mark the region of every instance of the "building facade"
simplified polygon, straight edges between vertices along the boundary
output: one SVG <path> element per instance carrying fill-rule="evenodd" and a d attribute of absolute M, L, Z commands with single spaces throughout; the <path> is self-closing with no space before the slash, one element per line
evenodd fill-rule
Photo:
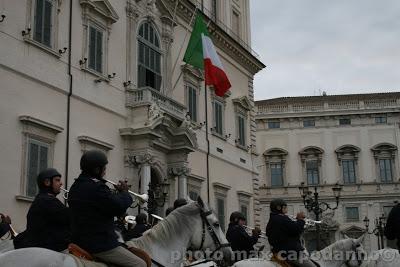
<path fill-rule="evenodd" d="M 323 215 L 323 225 L 321 225 L 321 246 L 326 245 L 347 235 L 357 237 L 365 231 L 364 218 L 370 219 L 370 232 L 374 226 L 374 220 L 383 214 L 387 215 L 394 203 L 400 198 L 399 183 L 400 161 L 398 152 L 400 132 L 400 93 L 377 93 L 373 94 L 297 97 L 288 97 L 256 101 L 257 113 L 256 117 L 257 127 L 257 146 L 259 154 L 259 162 L 257 167 L 260 172 L 260 200 L 262 208 L 261 224 L 264 228 L 269 219 L 269 203 L 273 198 L 282 197 L 288 202 L 289 213 L 294 215 L 300 211 L 306 211 L 299 189 L 302 182 L 309 186 L 312 192 L 317 187 L 320 199 L 335 208 L 335 199 L 331 188 L 337 183 L 343 185 L 338 208 L 333 211 L 328 209 Z M 307 246 L 312 250 L 316 248 L 316 238 L 315 227 L 311 227 L 305 234 Z M 375 250 L 379 247 L 376 235 L 368 235 L 364 242 L 365 248 Z M 308 217 L 313 218 L 312 212 Z"/>
<path fill-rule="evenodd" d="M 20 1 L 4 0 L 0 5 L 0 10 L 6 17 L 0 24 L 0 75 L 1 79 L 0 102 L 1 155 L 0 160 L 0 212 L 12 215 L 14 227 L 19 231 L 25 228 L 25 215 L 37 190 L 34 178 L 41 169 L 52 166 L 62 172 L 65 187 L 69 188 L 79 173 L 79 160 L 83 152 L 92 149 L 103 150 L 108 156 L 107 176 L 111 181 L 126 177 L 135 192 L 150 193 L 152 201 L 151 212 L 164 216 L 164 210 L 178 197 L 189 195 L 194 198 L 200 195 L 216 210 L 223 226 L 227 225 L 230 212 L 241 209 L 250 218 L 259 218 L 257 191 L 258 176 L 253 163 L 255 156 L 255 113 L 253 97 L 253 76 L 264 67 L 250 47 L 249 0 L 218 1 L 160 0 L 129 0 L 125 1 L 99 0 L 28 0 Z M 185 66 L 182 61 L 196 12 L 203 14 L 213 40 L 232 85 L 231 91 L 223 97 L 214 96 L 212 88 L 205 88 L 201 71 Z M 205 102 L 208 105 L 208 139 L 206 133 Z M 207 175 L 207 155 L 209 155 L 209 175 Z M 136 207 L 129 213 L 137 213 Z M 205 101 L 205 90 L 209 96 Z M 166 187 L 169 191 L 165 198 Z"/>

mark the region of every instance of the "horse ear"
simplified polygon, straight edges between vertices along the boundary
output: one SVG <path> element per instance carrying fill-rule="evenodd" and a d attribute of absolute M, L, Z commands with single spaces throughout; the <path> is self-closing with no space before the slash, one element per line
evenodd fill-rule
<path fill-rule="evenodd" d="M 356 240 L 358 244 L 361 244 L 364 240 L 366 234 L 365 233 Z"/>
<path fill-rule="evenodd" d="M 203 208 L 204 208 L 204 203 L 201 197 L 199 196 L 198 195 L 197 201 L 200 207 Z"/>
<path fill-rule="evenodd" d="M 345 240 L 346 239 L 350 239 L 350 237 L 345 234 L 344 235 Z"/>
<path fill-rule="evenodd" d="M 186 199 L 188 203 L 188 204 L 193 202 L 195 201 L 191 199 L 189 195 L 188 196 L 187 194 Z"/>

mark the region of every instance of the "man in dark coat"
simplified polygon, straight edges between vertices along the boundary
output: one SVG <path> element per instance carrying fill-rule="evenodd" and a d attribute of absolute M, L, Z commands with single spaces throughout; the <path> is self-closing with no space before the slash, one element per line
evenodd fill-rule
<path fill-rule="evenodd" d="M 102 151 L 92 150 L 84 153 L 81 158 L 80 165 L 82 171 L 70 189 L 68 202 L 71 210 L 72 226 L 72 241 L 76 244 L 103 261 L 114 265 L 130 267 L 145 267 L 146 263 L 121 245 L 118 241 L 118 237 L 115 231 L 114 217 L 124 215 L 128 207 L 130 207 L 133 201 L 128 191 L 128 186 L 125 182 L 121 181 L 115 187 L 118 192 L 117 194 L 113 194 L 103 179 L 108 161 L 106 156 Z"/>
<path fill-rule="evenodd" d="M 70 241 L 70 218 L 68 209 L 56 196 L 60 193 L 62 185 L 61 175 L 56 169 L 48 168 L 39 173 L 37 179 L 37 183 L 39 188 L 39 192 L 29 209 L 27 216 L 27 227 L 25 231 L 17 235 L 14 241 L 14 248 L 35 247 L 40 247 L 58 251 L 66 250 Z"/>
<path fill-rule="evenodd" d="M 247 233 L 244 227 L 246 220 L 245 216 L 241 212 L 235 211 L 230 216 L 230 221 L 226 235 L 227 240 L 230 242 L 232 250 L 234 253 L 235 261 L 239 261 L 247 258 L 251 255 L 255 255 L 253 246 L 257 243 L 261 231 L 259 228 L 255 228 L 251 236 Z"/>
<path fill-rule="evenodd" d="M 392 240 L 398 239 L 397 240 L 397 249 L 399 249 L 400 251 L 400 203 L 397 204 L 397 205 L 392 208 L 388 216 L 386 224 L 384 233 L 387 239 Z"/>
<path fill-rule="evenodd" d="M 6 234 L 6 233 L 10 231 L 10 227 L 11 221 L 10 217 L 2 214 L 0 214 L 1 218 L 0 227 L 0 238 Z"/>
<path fill-rule="evenodd" d="M 128 230 L 124 237 L 124 240 L 128 241 L 134 238 L 138 238 L 142 236 L 144 232 L 150 229 L 151 228 L 150 225 L 147 224 L 147 215 L 143 213 L 139 213 L 135 218 L 136 224 L 132 229 Z"/>
<path fill-rule="evenodd" d="M 291 264 L 295 266 L 310 267 L 317 267 L 308 257 L 304 252 L 304 248 L 301 243 L 300 237 L 304 230 L 305 220 L 304 222 L 305 216 L 303 212 L 298 213 L 295 221 L 286 216 L 287 210 L 287 205 L 285 201 L 281 199 L 275 199 L 271 201 L 270 206 L 271 212 L 269 221 L 266 228 L 266 234 L 273 253 L 284 259 Z"/>

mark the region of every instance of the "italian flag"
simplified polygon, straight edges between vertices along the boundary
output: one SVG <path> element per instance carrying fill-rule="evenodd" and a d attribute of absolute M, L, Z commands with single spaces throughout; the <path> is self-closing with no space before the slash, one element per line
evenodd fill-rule
<path fill-rule="evenodd" d="M 185 63 L 204 70 L 205 74 L 205 81 L 206 85 L 212 85 L 215 90 L 215 94 L 222 97 L 229 89 L 231 85 L 222 65 L 221 61 L 210 37 L 206 26 L 200 14 L 198 13 L 194 26 L 183 60 Z"/>

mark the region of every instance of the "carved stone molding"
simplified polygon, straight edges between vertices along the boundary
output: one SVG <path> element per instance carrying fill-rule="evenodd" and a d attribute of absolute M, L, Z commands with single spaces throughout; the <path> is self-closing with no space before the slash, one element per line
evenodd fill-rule
<path fill-rule="evenodd" d="M 148 164 L 150 165 L 154 163 L 154 156 L 149 153 L 145 153 L 143 154 L 139 154 L 133 155 L 129 154 L 125 156 L 125 162 L 132 166 L 136 166 L 141 165 Z"/>
<path fill-rule="evenodd" d="M 168 173 L 169 175 L 174 177 L 178 176 L 188 176 L 190 174 L 191 170 L 191 169 L 185 166 L 182 166 L 178 167 L 169 167 L 168 169 Z"/>

